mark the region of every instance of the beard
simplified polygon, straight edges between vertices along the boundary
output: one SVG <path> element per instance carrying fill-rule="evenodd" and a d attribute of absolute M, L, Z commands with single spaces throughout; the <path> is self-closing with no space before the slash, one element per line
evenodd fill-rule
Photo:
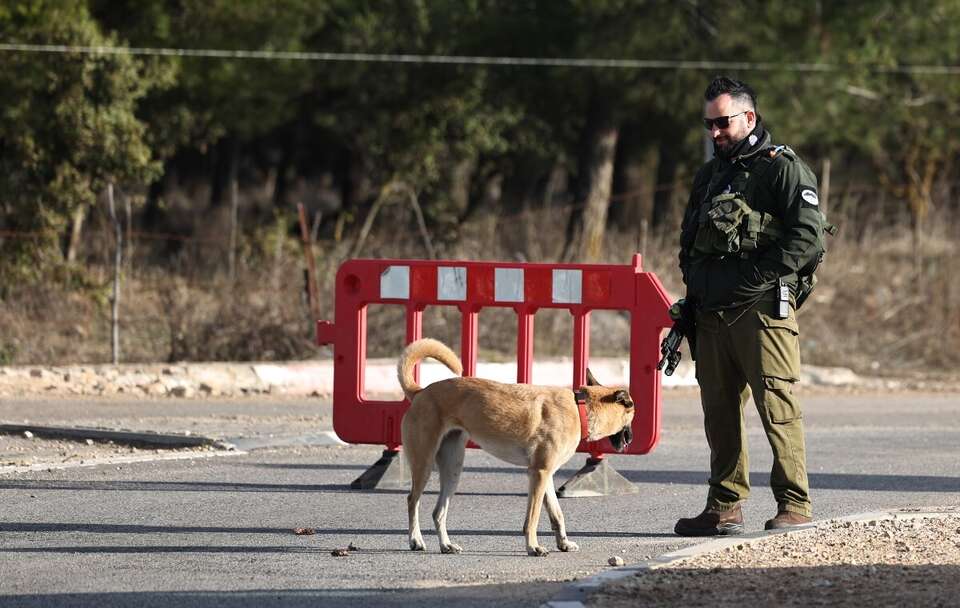
<path fill-rule="evenodd" d="M 738 142 L 734 141 L 731 137 L 727 136 L 719 136 L 713 141 L 717 149 L 724 153 L 728 153 Z"/>
<path fill-rule="evenodd" d="M 734 149 L 738 144 L 746 138 L 749 132 L 742 132 L 734 133 L 728 132 L 719 134 L 714 141 L 715 146 L 723 153 L 728 153 Z"/>

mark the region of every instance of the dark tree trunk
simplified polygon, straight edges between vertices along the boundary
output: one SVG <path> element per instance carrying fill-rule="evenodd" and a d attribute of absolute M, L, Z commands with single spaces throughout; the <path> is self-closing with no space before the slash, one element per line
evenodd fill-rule
<path fill-rule="evenodd" d="M 564 261 L 580 260 L 596 261 L 601 259 L 613 178 L 613 171 L 619 128 L 614 119 L 612 109 L 598 91 L 593 98 L 582 138 L 581 153 L 578 165 L 578 185 L 575 206 L 569 222 L 563 256 Z"/>
<path fill-rule="evenodd" d="M 211 191 L 209 208 L 214 209 L 219 208 L 230 201 L 230 190 L 238 172 L 240 149 L 239 141 L 231 134 L 221 139 L 214 147 L 213 172 L 211 176 Z"/>
<path fill-rule="evenodd" d="M 657 165 L 656 180 L 652 218 L 652 227 L 657 228 L 666 225 L 670 220 L 674 198 L 674 186 L 678 165 L 676 151 L 671 142 L 661 142 L 660 148 L 659 161 Z"/>
<path fill-rule="evenodd" d="M 646 144 L 645 139 L 640 131 L 623 127 L 617 149 L 614 170 L 612 199 L 609 212 L 609 224 L 628 231 L 636 230 L 645 221 L 649 222 L 652 216 L 653 202 L 656 180 L 656 170 L 658 150 Z"/>

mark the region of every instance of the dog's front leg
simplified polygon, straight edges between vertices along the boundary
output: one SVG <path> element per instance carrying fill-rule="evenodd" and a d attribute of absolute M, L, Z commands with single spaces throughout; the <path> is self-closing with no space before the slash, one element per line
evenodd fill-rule
<path fill-rule="evenodd" d="M 551 524 L 552 529 L 554 532 L 558 549 L 564 552 L 575 552 L 579 550 L 578 545 L 568 539 L 566 534 L 564 517 L 557 498 L 552 473 L 547 478 L 547 484 L 544 497 L 544 501 Z"/>
<path fill-rule="evenodd" d="M 541 508 L 547 487 L 547 483 L 550 477 L 550 472 L 546 470 L 530 468 L 528 473 L 529 477 L 529 487 L 527 513 L 524 528 L 526 540 L 527 555 L 542 557 L 548 555 L 549 551 L 538 543 L 537 532 Z"/>

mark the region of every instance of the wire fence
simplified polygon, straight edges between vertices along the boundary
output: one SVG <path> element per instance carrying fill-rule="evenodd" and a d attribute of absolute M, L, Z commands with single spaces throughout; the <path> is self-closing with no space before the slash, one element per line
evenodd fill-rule
<path fill-rule="evenodd" d="M 51 283 L 8 288 L 0 314 L 0 364 L 107 362 L 111 357 L 111 326 L 119 329 L 117 356 L 120 362 L 210 360 L 303 359 L 323 353 L 312 342 L 315 319 L 331 318 L 336 268 L 356 249 L 356 235 L 348 229 L 343 239 L 315 238 L 313 229 L 297 229 L 293 213 L 278 214 L 272 223 L 255 222 L 241 213 L 238 240 L 231 241 L 228 228 L 198 217 L 194 233 L 142 229 L 137 218 L 116 220 L 122 225 L 119 300 L 114 320 L 111 295 L 116 247 L 115 225 L 100 208 L 85 226 L 76 261 L 89 281 L 88 287 L 78 291 Z M 937 370 L 960 362 L 960 286 L 953 280 L 960 222 L 955 200 L 938 200 L 918 246 L 912 241 L 907 204 L 889 197 L 886 204 L 900 206 L 902 217 L 876 213 L 877 200 L 862 200 L 857 206 L 844 202 L 843 190 L 835 191 L 830 219 L 841 227 L 840 235 L 828 242 L 829 254 L 810 311 L 804 311 L 804 352 L 807 362 L 870 369 L 873 363 L 924 366 Z M 487 259 L 548 262 L 557 260 L 572 207 L 563 205 L 547 213 L 538 208 L 474 217 L 462 226 L 456 241 L 438 243 L 438 256 L 449 259 Z M 677 226 L 674 220 L 654 230 L 648 223 L 610 226 L 605 244 L 607 261 L 621 263 L 635 251 L 643 254 L 644 268 L 657 274 L 671 295 L 682 295 L 682 286 L 676 266 Z M 411 210 L 398 205 L 384 211 L 357 257 L 425 257 L 426 252 Z M 382 317 L 371 316 L 370 330 L 384 338 L 385 350 L 404 327 L 387 310 Z M 68 232 L 4 230 L 0 231 L 0 239 L 68 239 Z M 617 320 L 606 320 L 607 333 L 593 345 L 598 351 L 609 343 L 616 353 Z M 512 344 L 508 319 L 493 324 L 504 339 L 487 338 L 491 353 L 498 344 Z M 445 327 L 459 327 L 459 320 L 440 315 L 430 328 L 434 335 L 444 335 Z M 564 354 L 563 345 L 547 335 L 537 352 Z M 237 247 L 237 272 L 230 274 L 226 254 L 232 243 Z M 309 258 L 315 262 L 313 300 L 307 271 Z M 924 315 L 906 314 L 924 302 Z M 384 350 L 370 356 L 393 356 Z"/>
<path fill-rule="evenodd" d="M 235 60 L 332 62 L 407 64 L 432 64 L 525 67 L 553 67 L 597 69 L 727 71 L 739 70 L 768 72 L 831 73 L 865 69 L 873 73 L 890 74 L 952 76 L 960 75 L 960 66 L 946 64 L 891 65 L 876 63 L 843 65 L 819 62 L 763 62 L 613 58 L 528 57 L 415 54 L 355 53 L 236 49 L 166 48 L 0 43 L 0 51 L 54 54 L 120 55 L 207 58 Z"/>

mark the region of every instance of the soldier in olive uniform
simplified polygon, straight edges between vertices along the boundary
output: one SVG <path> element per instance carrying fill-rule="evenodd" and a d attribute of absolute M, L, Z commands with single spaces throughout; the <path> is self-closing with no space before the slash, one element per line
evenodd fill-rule
<path fill-rule="evenodd" d="M 679 519 L 674 532 L 687 537 L 742 533 L 743 525 L 740 503 L 749 495 L 749 465 L 742 406 L 752 394 L 775 458 L 770 480 L 777 505 L 777 515 L 765 523 L 766 530 L 810 523 L 812 516 L 806 466 L 803 424 L 799 401 L 792 391 L 801 370 L 796 312 L 797 298 L 822 255 L 824 220 L 818 205 L 816 177 L 789 147 L 773 145 L 757 111 L 756 95 L 747 84 L 720 76 L 706 88 L 704 124 L 713 139 L 715 157 L 697 172 L 682 224 L 680 266 L 687 289 L 687 300 L 696 311 L 695 361 L 710 454 L 709 491 L 705 510 L 696 517 Z"/>

